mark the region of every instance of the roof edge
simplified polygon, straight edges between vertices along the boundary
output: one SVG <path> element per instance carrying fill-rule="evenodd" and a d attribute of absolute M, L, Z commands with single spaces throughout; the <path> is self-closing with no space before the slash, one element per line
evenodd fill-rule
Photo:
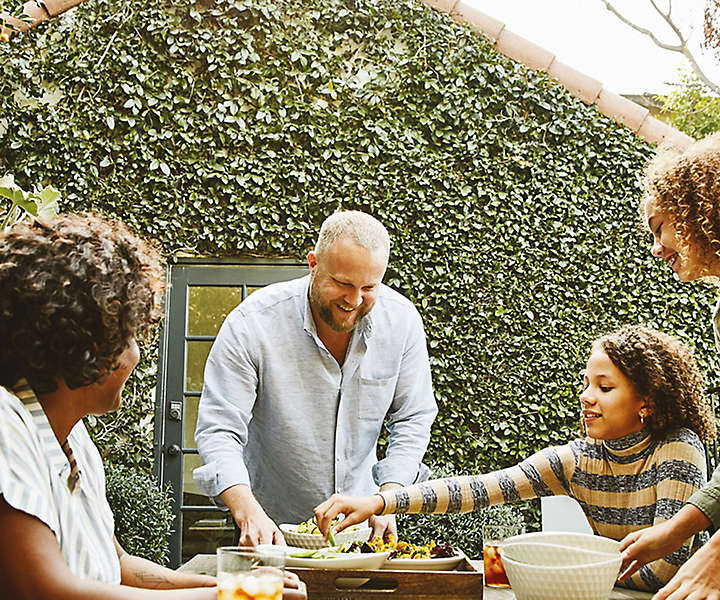
<path fill-rule="evenodd" d="M 505 23 L 473 7 L 465 0 L 421 0 L 431 7 L 447 13 L 456 21 L 468 24 L 477 33 L 489 38 L 499 52 L 535 71 L 544 71 L 564 86 L 573 95 L 589 105 L 595 104 L 600 112 L 632 130 L 640 137 L 651 143 L 669 143 L 679 148 L 684 149 L 695 141 L 692 137 L 650 115 L 648 109 L 634 102 L 604 88 L 601 82 L 557 60 L 552 52 L 509 30 Z"/>

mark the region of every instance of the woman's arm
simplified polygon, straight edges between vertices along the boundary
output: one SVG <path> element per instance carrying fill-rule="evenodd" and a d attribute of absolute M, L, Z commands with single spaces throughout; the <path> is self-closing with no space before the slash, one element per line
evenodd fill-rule
<path fill-rule="evenodd" d="M 165 598 L 176 600 L 216 600 L 215 588 L 201 588 L 182 590 L 150 590 L 120 585 L 115 585 L 82 579 L 72 573 L 66 563 L 54 534 L 41 520 L 11 507 L 0 495 L 0 569 L 4 575 L 0 597 L 15 600 L 34 600 L 38 598 L 57 600 L 158 600 Z"/>
<path fill-rule="evenodd" d="M 116 538 L 113 538 L 120 562 L 121 572 L 121 583 L 127 586 L 150 589 L 171 589 L 205 587 L 214 587 L 216 583 L 214 578 L 206 575 L 192 574 L 175 571 L 143 558 L 128 554 L 120 545 Z"/>

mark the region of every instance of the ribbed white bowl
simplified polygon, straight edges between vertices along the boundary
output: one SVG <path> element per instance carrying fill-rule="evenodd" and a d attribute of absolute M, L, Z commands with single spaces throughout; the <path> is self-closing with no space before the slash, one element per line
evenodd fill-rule
<path fill-rule="evenodd" d="M 290 524 L 281 524 L 279 527 L 288 545 L 303 548 L 322 548 L 331 545 L 321 534 L 297 533 L 297 529 L 298 525 Z M 367 541 L 371 533 L 371 528 L 367 527 L 363 527 L 350 531 L 343 531 L 334 535 L 337 546 L 338 545 L 356 541 Z"/>
<path fill-rule="evenodd" d="M 556 566 L 534 565 L 515 561 L 508 557 L 503 556 L 503 564 L 511 586 L 517 600 L 608 600 L 619 572 L 621 560 L 619 553 L 617 557 L 599 562 L 580 565 L 564 565 Z"/>
<path fill-rule="evenodd" d="M 565 532 L 550 531 L 546 532 L 539 532 L 527 533 L 507 538 L 504 543 L 521 542 L 529 542 L 546 543 L 572 547 L 591 551 L 612 553 L 619 552 L 620 542 L 608 538 L 592 534 Z"/>
<path fill-rule="evenodd" d="M 617 541 L 589 534 L 556 532 L 538 532 L 511 537 L 505 540 L 502 550 L 502 560 L 507 576 L 517 600 L 607 600 L 617 579 L 622 561 Z"/>
<path fill-rule="evenodd" d="M 507 557 L 518 562 L 539 565 L 553 566 L 562 565 L 580 565 L 608 560 L 616 557 L 619 552 L 601 552 L 574 547 L 540 542 L 531 542 L 516 541 L 504 543 L 501 550 L 503 561 Z"/>

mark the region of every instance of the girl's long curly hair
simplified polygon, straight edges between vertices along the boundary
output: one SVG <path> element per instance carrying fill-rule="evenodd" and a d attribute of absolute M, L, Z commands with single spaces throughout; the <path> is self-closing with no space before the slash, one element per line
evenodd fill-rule
<path fill-rule="evenodd" d="M 626 326 L 598 339 L 592 347 L 602 349 L 612 362 L 632 383 L 638 394 L 646 399 L 650 413 L 644 424 L 657 437 L 680 427 L 685 427 L 694 431 L 704 442 L 716 437 L 716 422 L 710 406 L 704 396 L 705 382 L 689 347 L 673 336 L 642 326 Z"/>
<path fill-rule="evenodd" d="M 647 167 L 643 181 L 644 189 L 641 204 L 642 209 L 650 202 L 667 217 L 675 228 L 679 245 L 678 251 L 683 256 L 694 255 L 709 263 L 717 263 L 720 259 L 720 131 L 696 142 L 683 151 L 670 147 L 662 147 Z"/>
<path fill-rule="evenodd" d="M 145 334 L 161 316 L 162 293 L 165 285 L 163 272 L 157 251 L 121 223 L 90 214 L 63 215 L 55 219 L 16 223 L 9 231 L 0 234 L 0 385 L 10 387 L 24 377 L 37 394 L 57 390 L 57 381 L 62 378 L 71 389 L 95 383 L 116 368 L 118 358 L 132 338 Z"/>

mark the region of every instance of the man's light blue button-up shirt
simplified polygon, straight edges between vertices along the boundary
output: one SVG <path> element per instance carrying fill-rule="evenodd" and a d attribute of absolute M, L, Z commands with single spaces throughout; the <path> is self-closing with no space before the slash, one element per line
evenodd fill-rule
<path fill-rule="evenodd" d="M 355 327 L 342 368 L 318 338 L 308 299 L 309 276 L 273 285 L 254 292 L 228 315 L 208 356 L 195 438 L 204 465 L 193 472 L 197 487 L 221 505 L 218 495 L 235 484 L 248 484 L 270 518 L 277 523 L 297 523 L 312 517 L 312 509 L 334 492 L 356 495 L 372 494 L 386 481 L 407 485 L 427 477 L 427 469 L 422 462 L 437 409 L 432 389 L 429 362 L 421 317 L 413 305 L 401 295 L 382 284 L 374 307 Z M 377 461 L 376 445 L 385 418 L 389 439 L 385 459 Z"/>

